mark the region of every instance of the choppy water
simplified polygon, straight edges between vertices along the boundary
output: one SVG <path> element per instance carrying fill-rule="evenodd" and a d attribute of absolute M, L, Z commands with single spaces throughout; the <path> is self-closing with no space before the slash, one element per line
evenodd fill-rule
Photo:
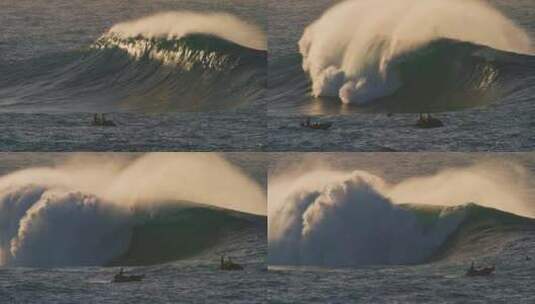
<path fill-rule="evenodd" d="M 535 295 L 532 291 L 534 264 L 523 259 L 523 252 L 512 251 L 503 253 L 498 257 L 489 259 L 488 262 L 496 262 L 498 271 L 493 277 L 485 278 L 466 278 L 464 273 L 469 263 L 461 262 L 439 263 L 419 266 L 375 267 L 369 267 L 353 269 L 327 269 L 307 267 L 300 268 L 284 267 L 270 267 L 268 286 L 268 297 L 270 303 L 512 303 L 532 303 L 535 299 Z"/>
<path fill-rule="evenodd" d="M 0 150 L 7 151 L 121 151 L 129 152 L 136 151 L 253 151 L 262 150 L 266 141 L 266 132 L 264 114 L 255 112 L 223 111 L 224 112 L 195 113 L 154 114 L 150 115 L 127 113 L 114 113 L 107 116 L 117 123 L 118 127 L 91 127 L 92 113 L 48 113 L 44 114 L 32 113 L 4 113 L 0 115 L 2 129 Z"/>
<path fill-rule="evenodd" d="M 144 273 L 146 277 L 142 283 L 127 283 L 121 284 L 111 283 L 114 274 L 118 271 L 118 267 L 87 267 L 46 269 L 32 268 L 0 268 L 0 295 L 5 303 L 156 303 L 265 303 L 265 277 L 267 272 L 264 262 L 266 251 L 265 234 L 258 232 L 247 237 L 234 240 L 234 244 L 219 247 L 206 254 L 173 263 L 142 267 L 127 267 L 126 272 L 136 274 Z M 245 266 L 244 272 L 224 272 L 218 270 L 219 256 L 223 253 L 230 255 Z"/>

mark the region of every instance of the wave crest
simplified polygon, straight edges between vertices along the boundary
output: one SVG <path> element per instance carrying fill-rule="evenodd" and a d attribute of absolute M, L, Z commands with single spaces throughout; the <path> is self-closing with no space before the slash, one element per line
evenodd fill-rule
<path fill-rule="evenodd" d="M 399 62 L 402 57 L 422 49 L 436 41 L 445 40 L 457 41 L 490 47 L 502 51 L 529 54 L 532 50 L 528 35 L 496 10 L 480 1 L 445 1 L 441 0 L 381 1 L 347 1 L 334 6 L 306 29 L 299 43 L 299 48 L 303 58 L 303 69 L 309 74 L 312 81 L 312 94 L 317 97 L 338 97 L 345 103 L 364 105 L 380 98 L 392 95 L 402 88 L 411 85 L 405 82 L 412 80 L 413 75 L 403 75 L 404 71 Z M 448 81 L 451 73 L 435 68 L 431 74 L 444 74 L 442 81 Z M 412 68 L 417 69 L 433 63 L 420 59 Z M 492 81 L 482 79 L 473 89 Z M 434 58 L 440 61 L 446 58 Z"/>
<path fill-rule="evenodd" d="M 216 36 L 243 46 L 249 48 L 260 50 L 266 50 L 267 41 L 265 35 L 261 29 L 234 16 L 224 13 L 199 13 L 187 11 L 178 11 L 161 13 L 131 21 L 117 24 L 110 29 L 109 33 L 121 36 L 125 38 L 142 36 L 149 38 L 162 38 L 173 39 L 182 38 L 192 34 L 202 34 Z"/>
<path fill-rule="evenodd" d="M 314 171 L 297 177 L 293 174 L 278 177 L 270 183 L 269 204 L 269 260 L 271 264 L 288 265 L 351 266 L 386 264 L 418 264 L 459 255 L 475 236 L 484 236 L 485 240 L 495 238 L 506 243 L 515 234 L 526 230 L 535 231 L 535 220 L 489 207 L 499 208 L 533 216 L 533 211 L 525 206 L 526 201 L 520 194 L 528 188 L 520 182 L 525 176 L 519 172 L 506 177 L 493 175 L 488 168 L 475 167 L 467 170 L 447 170 L 436 175 L 408 179 L 396 184 L 389 184 L 379 177 L 364 171 L 356 171 L 349 173 L 330 171 Z M 482 243 L 477 250 L 473 250 L 472 254 L 482 254 L 490 247 Z M 473 189 L 487 189 L 484 193 Z"/>
<path fill-rule="evenodd" d="M 161 263 L 195 255 L 220 243 L 223 237 L 227 234 L 257 226 L 264 218 L 253 214 L 264 214 L 265 200 L 260 188 L 225 161 L 214 155 L 190 154 L 185 155 L 167 154 L 153 154 L 135 159 L 112 158 L 75 158 L 57 168 L 36 168 L 18 171 L 0 178 L 0 265 L 34 266 L 41 267 L 89 265 L 125 264 L 134 265 Z"/>
<path fill-rule="evenodd" d="M 197 14 L 182 12 L 147 17 L 134 22 L 116 25 L 88 48 L 74 51 L 68 50 L 4 67 L 7 77 L 0 79 L 0 99 L 5 109 L 43 109 L 55 111 L 81 111 L 102 112 L 122 110 L 144 112 L 211 111 L 241 107 L 251 109 L 263 100 L 265 90 L 267 53 L 260 42 L 253 42 L 253 36 L 262 41 L 266 38 L 255 26 L 244 23 L 231 16 L 214 14 Z M 228 21 L 233 27 L 225 27 Z"/>

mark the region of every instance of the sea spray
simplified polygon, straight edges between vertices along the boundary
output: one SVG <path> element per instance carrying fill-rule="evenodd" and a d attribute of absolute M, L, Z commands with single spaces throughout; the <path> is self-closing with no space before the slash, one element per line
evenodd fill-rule
<path fill-rule="evenodd" d="M 377 190 L 373 184 L 374 177 L 356 171 L 345 179 L 326 184 L 316 191 L 296 193 L 286 199 L 284 205 L 288 207 L 270 214 L 269 241 L 269 262 L 276 264 L 305 265 L 346 266 L 377 264 L 402 264 L 417 263 L 429 257 L 455 229 L 462 219 L 462 214 L 446 214 L 440 217 L 435 225 L 425 230 L 415 214 L 394 204 Z M 283 229 L 275 229 L 277 225 L 282 225 Z M 287 223 L 280 223 L 279 217 L 283 219 Z"/>
<path fill-rule="evenodd" d="M 270 177 L 269 197 L 269 261 L 273 264 L 300 265 L 347 266 L 377 264 L 403 264 L 424 263 L 439 254 L 446 242 L 458 232 L 467 227 L 475 233 L 481 233 L 480 227 L 487 227 L 494 222 L 498 225 L 522 224 L 530 220 L 517 215 L 535 218 L 534 210 L 528 203 L 529 174 L 520 166 L 508 163 L 499 168 L 482 163 L 463 168 L 450 168 L 432 175 L 409 178 L 393 184 L 387 182 L 378 176 L 362 171 L 345 172 L 326 169 L 315 170 L 308 166 L 294 170 L 289 168 Z M 504 236 L 503 240 L 511 239 Z"/>
<path fill-rule="evenodd" d="M 267 40 L 262 30 L 253 24 L 244 21 L 235 16 L 224 13 L 200 13 L 188 11 L 174 11 L 161 13 L 130 21 L 120 23 L 115 25 L 109 30 L 109 34 L 113 34 L 125 37 L 137 37 L 142 36 L 148 38 L 181 38 L 191 34 L 203 34 L 216 36 L 246 47 L 259 50 L 266 50 L 267 46 Z"/>
<path fill-rule="evenodd" d="M 186 221 L 195 227 L 214 226 L 217 231 L 208 227 L 201 229 L 198 235 L 187 236 L 191 247 L 195 248 L 193 241 L 196 237 L 203 238 L 198 242 L 204 246 L 213 246 L 224 227 L 233 223 L 233 216 L 217 210 L 233 210 L 253 214 L 266 214 L 265 192 L 238 169 L 216 154 L 192 153 L 156 153 L 137 157 L 117 156 L 101 157 L 82 155 L 56 166 L 20 170 L 0 178 L 0 254 L 2 265 L 37 266 L 41 267 L 87 265 L 102 265 L 112 261 L 129 249 L 130 241 L 136 225 L 141 225 L 152 219 L 163 218 L 166 224 L 178 229 L 186 229 L 180 223 Z M 179 210 L 215 208 L 213 213 L 184 213 Z M 184 252 L 172 253 L 179 257 L 192 249 L 184 247 Z M 172 239 L 173 231 L 166 232 L 166 240 Z M 166 260 L 174 256 L 167 253 Z M 132 255 L 135 260 L 135 251 Z"/>
<path fill-rule="evenodd" d="M 265 34 L 255 25 L 228 14 L 179 11 L 163 13 L 117 24 L 87 47 L 63 49 L 44 58 L 20 62 L 5 67 L 5 81 L 0 81 L 0 96 L 9 110 L 33 110 L 59 112 L 114 112 L 118 111 L 139 112 L 192 112 L 254 107 L 264 98 L 267 57 Z"/>
<path fill-rule="evenodd" d="M 313 96 L 339 97 L 343 103 L 365 104 L 378 98 L 391 95 L 404 85 L 398 65 L 400 57 L 439 39 L 445 39 L 486 46 L 503 51 L 528 54 L 532 52 L 531 42 L 527 34 L 495 9 L 481 1 L 411 0 L 407 1 L 395 0 L 350 0 L 336 5 L 305 29 L 304 33 L 299 43 L 299 48 L 303 58 L 303 69 L 309 74 L 312 81 L 312 92 Z M 481 84 L 489 79 L 480 79 Z"/>

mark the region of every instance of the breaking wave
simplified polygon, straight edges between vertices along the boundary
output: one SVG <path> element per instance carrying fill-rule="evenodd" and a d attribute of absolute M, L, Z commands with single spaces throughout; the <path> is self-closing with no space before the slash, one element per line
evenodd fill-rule
<path fill-rule="evenodd" d="M 215 247 L 236 234 L 251 235 L 259 234 L 265 228 L 265 198 L 259 187 L 222 159 L 211 155 L 194 155 L 152 154 L 117 165 L 117 159 L 103 160 L 88 160 L 54 168 L 37 168 L 19 171 L 0 178 L 0 265 L 42 267 L 95 265 L 138 265 L 157 264 L 194 256 Z M 212 166 L 216 171 L 206 170 L 205 166 Z"/>
<path fill-rule="evenodd" d="M 507 192 L 518 189 L 508 189 L 490 178 L 465 174 L 464 182 L 469 175 L 475 183 L 469 185 L 474 189 L 488 189 L 476 187 L 489 183 L 495 183 L 493 193 L 481 194 L 461 188 L 457 182 L 447 186 L 442 178 L 428 177 L 390 185 L 380 178 L 363 171 L 344 173 L 328 171 L 317 171 L 290 181 L 270 183 L 269 202 L 269 263 L 281 265 L 310 265 L 344 267 L 353 266 L 391 264 L 416 264 L 466 256 L 483 256 L 504 246 L 513 239 L 522 237 L 523 232 L 535 233 L 535 222 L 532 218 L 496 209 L 488 206 L 500 206 L 498 200 L 507 196 Z M 523 203 L 512 193 L 509 200 L 501 201 L 501 208 L 510 208 Z M 418 189 L 435 189 L 427 187 L 431 184 L 436 185 L 436 192 L 410 195 L 415 192 L 414 184 L 420 182 Z M 444 188 L 454 193 L 450 198 L 449 205 L 436 204 L 448 195 Z M 482 196 L 489 197 L 488 201 L 473 201 Z M 457 172 L 457 178 L 461 180 L 464 174 Z M 498 194 L 493 201 L 493 194 Z M 435 197 L 443 193 L 442 197 Z"/>
<path fill-rule="evenodd" d="M 2 63 L 2 67 L 6 72 L 0 80 L 0 106 L 5 110 L 20 110 L 25 108 L 62 111 L 115 111 L 120 110 L 153 112 L 172 111 L 203 111 L 224 109 L 254 103 L 262 97 L 265 88 L 266 60 L 265 38 L 261 30 L 230 15 L 224 14 L 205 14 L 185 12 L 171 12 L 116 25 L 86 49 L 62 52 L 21 62 Z"/>
<path fill-rule="evenodd" d="M 284 64 L 295 68 L 276 67 L 274 73 L 287 74 L 280 77 L 280 84 L 293 83 L 293 90 L 305 87 L 306 91 L 300 93 L 327 100 L 333 99 L 364 111 L 421 112 L 447 111 L 488 104 L 519 87 L 519 82 L 533 81 L 529 76 L 535 68 L 531 42 L 527 34 L 495 9 L 480 1 L 413 0 L 409 1 L 389 0 L 376 1 L 366 0 L 353 0 L 337 4 L 306 28 L 299 42 L 299 50 L 302 58 L 302 68 L 309 76 L 312 84 L 303 86 L 308 80 L 300 76 L 301 71 L 296 68 L 301 58 L 295 58 Z"/>

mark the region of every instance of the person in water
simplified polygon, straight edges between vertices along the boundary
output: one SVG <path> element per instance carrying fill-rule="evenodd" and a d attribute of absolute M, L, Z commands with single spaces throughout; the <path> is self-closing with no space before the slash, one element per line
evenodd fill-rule
<path fill-rule="evenodd" d="M 117 274 L 116 273 L 114 277 L 117 281 L 117 279 L 121 279 L 124 275 L 124 271 L 122 267 L 121 267 L 118 273 Z"/>

